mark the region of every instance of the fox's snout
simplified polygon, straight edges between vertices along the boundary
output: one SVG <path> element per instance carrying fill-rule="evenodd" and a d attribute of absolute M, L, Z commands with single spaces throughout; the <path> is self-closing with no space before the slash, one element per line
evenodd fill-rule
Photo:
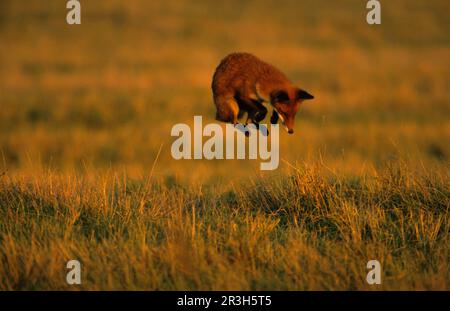
<path fill-rule="evenodd" d="M 278 115 L 282 125 L 289 135 L 294 133 L 295 119 L 295 113 L 293 114 L 288 115 L 284 114 L 284 115 L 279 112 L 275 109 Z"/>
<path fill-rule="evenodd" d="M 295 116 L 293 117 L 288 118 L 285 122 L 282 122 L 285 124 L 283 124 L 285 128 L 288 133 L 289 134 L 293 134 L 294 132 L 294 121 Z"/>

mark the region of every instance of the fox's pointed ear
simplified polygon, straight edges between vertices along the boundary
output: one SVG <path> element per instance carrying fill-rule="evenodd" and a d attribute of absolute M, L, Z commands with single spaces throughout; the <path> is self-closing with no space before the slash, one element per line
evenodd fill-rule
<path fill-rule="evenodd" d="M 289 96 L 287 92 L 283 90 L 276 90 L 278 91 L 274 91 L 270 94 L 271 100 L 272 103 L 277 102 L 285 102 L 289 101 Z"/>
<path fill-rule="evenodd" d="M 310 94 L 304 90 L 300 89 L 298 89 L 296 96 L 297 100 L 307 100 L 314 99 L 314 96 Z"/>

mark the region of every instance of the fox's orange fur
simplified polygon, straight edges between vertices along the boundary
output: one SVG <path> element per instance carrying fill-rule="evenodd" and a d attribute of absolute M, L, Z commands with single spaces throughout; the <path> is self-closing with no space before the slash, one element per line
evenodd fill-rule
<path fill-rule="evenodd" d="M 266 117 L 268 111 L 262 103 L 270 103 L 274 109 L 271 121 L 274 124 L 278 122 L 279 117 L 285 126 L 289 133 L 293 133 L 295 116 L 303 100 L 315 98 L 307 92 L 294 86 L 290 81 L 283 73 L 273 66 L 248 53 L 233 53 L 224 58 L 216 69 L 213 79 L 212 88 L 215 104 L 217 109 L 216 120 L 237 124 L 239 119 L 247 111 L 247 122 L 255 123 L 256 125 Z"/>

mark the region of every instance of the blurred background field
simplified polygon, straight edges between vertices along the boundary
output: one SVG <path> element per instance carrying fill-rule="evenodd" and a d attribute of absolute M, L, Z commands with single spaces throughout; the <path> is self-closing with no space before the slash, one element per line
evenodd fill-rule
<path fill-rule="evenodd" d="M 368 26 L 365 20 L 365 1 L 113 1 L 83 1 L 82 6 L 82 26 L 68 26 L 65 20 L 66 10 L 61 1 L 5 1 L 0 3 L 0 146 L 3 170 L 28 174 L 45 166 L 64 171 L 86 172 L 111 168 L 124 170 L 133 177 L 149 171 L 160 147 L 164 144 L 153 175 L 203 183 L 257 174 L 260 161 L 175 161 L 170 157 L 171 127 L 180 122 L 192 124 L 194 115 L 203 115 L 204 123 L 213 122 L 215 112 L 210 89 L 212 75 L 219 61 L 231 51 L 248 51 L 279 67 L 298 85 L 312 92 L 317 98 L 303 106 L 297 118 L 295 136 L 281 135 L 281 158 L 291 163 L 321 161 L 332 170 L 353 174 L 383 166 L 387 162 L 401 157 L 413 165 L 439 170 L 447 170 L 450 151 L 450 39 L 447 13 L 450 8 L 448 1 L 392 1 L 382 3 L 382 26 Z M 280 172 L 287 167 L 283 161 Z"/>
<path fill-rule="evenodd" d="M 82 1 L 82 25 L 67 26 L 65 1 L 24 1 L 0 0 L 0 289 L 419 289 L 448 289 L 448 270 L 450 119 L 450 2 L 445 0 L 413 1 L 406 0 L 382 1 L 382 26 L 369 26 L 366 22 L 366 1 L 231 0 L 225 1 L 132 0 Z M 193 115 L 202 115 L 205 123 L 214 122 L 215 111 L 210 86 L 214 70 L 223 57 L 234 51 L 248 51 L 282 69 L 294 83 L 315 95 L 315 100 L 305 103 L 297 116 L 294 136 L 281 131 L 280 169 L 262 174 L 259 170 L 260 161 L 174 161 L 170 155 L 171 127 L 177 123 L 193 123 Z M 86 268 L 81 287 L 69 287 L 65 282 L 65 262 L 77 257 Z M 367 260 L 380 259 L 383 269 L 383 286 L 370 288 L 365 281 Z"/>

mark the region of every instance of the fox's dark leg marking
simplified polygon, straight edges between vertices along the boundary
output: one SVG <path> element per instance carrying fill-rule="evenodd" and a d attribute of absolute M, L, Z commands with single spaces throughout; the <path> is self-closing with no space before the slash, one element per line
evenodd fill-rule
<path fill-rule="evenodd" d="M 262 105 L 262 104 L 258 102 L 257 108 L 258 106 L 258 110 L 255 114 L 255 119 L 253 120 L 257 123 L 258 123 L 265 119 L 266 116 L 268 112 L 267 108 Z"/>
<path fill-rule="evenodd" d="M 248 113 L 248 121 L 251 120 L 251 123 L 258 123 L 262 121 L 266 116 L 267 114 L 267 110 L 261 103 L 261 102 L 251 99 L 243 99 L 239 98 L 238 101 L 240 108 L 246 110 Z"/>
<path fill-rule="evenodd" d="M 256 129 L 260 130 L 260 122 L 265 118 L 268 112 L 267 108 L 259 101 L 251 99 L 243 98 L 239 96 L 234 96 L 239 106 L 240 110 L 244 110 L 247 112 L 247 116 L 246 125 L 250 123 L 254 124 Z M 248 133 L 247 134 L 248 137 Z"/>
<path fill-rule="evenodd" d="M 246 123 L 248 123 L 253 117 L 254 112 L 255 108 L 251 101 L 247 100 L 242 97 L 241 97 L 239 93 L 235 94 L 234 98 L 238 105 L 239 109 L 239 115 L 241 115 L 245 112 L 247 112 L 247 119 Z"/>
<path fill-rule="evenodd" d="M 278 113 L 274 110 L 273 109 L 273 113 L 270 120 L 271 122 L 271 124 L 277 124 L 279 119 L 279 117 Z"/>
<path fill-rule="evenodd" d="M 241 119 L 244 115 L 246 112 L 245 110 L 240 109 L 238 113 L 238 119 Z"/>
<path fill-rule="evenodd" d="M 259 109 L 255 112 L 254 117 L 254 123 L 257 129 L 260 130 L 260 126 L 259 122 L 260 122 L 266 118 L 268 112 L 267 108 L 260 102 L 258 101 L 254 103 L 257 107 Z M 267 134 L 267 135 L 270 134 L 266 126 Z"/>
<path fill-rule="evenodd" d="M 256 108 L 252 111 L 251 118 L 251 123 L 255 124 L 255 129 L 260 130 L 260 125 L 259 123 L 263 120 L 264 120 L 268 112 L 267 108 L 263 106 L 261 102 L 255 101 L 253 101 L 254 107 Z M 270 134 L 266 126 L 265 129 L 268 133 L 263 132 L 267 135 Z"/>

